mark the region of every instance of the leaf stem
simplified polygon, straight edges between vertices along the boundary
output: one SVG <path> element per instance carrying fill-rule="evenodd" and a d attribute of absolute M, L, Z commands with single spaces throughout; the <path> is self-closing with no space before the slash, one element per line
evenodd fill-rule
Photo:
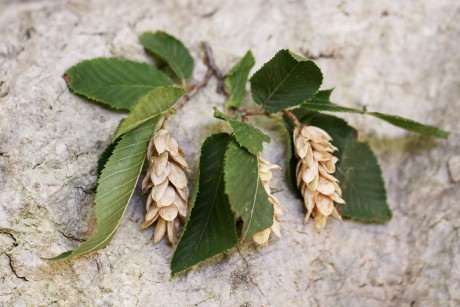
<path fill-rule="evenodd" d="M 295 124 L 297 126 L 301 125 L 300 121 L 297 118 L 292 112 L 286 109 L 284 109 L 283 111 L 283 115 L 284 114 L 290 118 Z"/>

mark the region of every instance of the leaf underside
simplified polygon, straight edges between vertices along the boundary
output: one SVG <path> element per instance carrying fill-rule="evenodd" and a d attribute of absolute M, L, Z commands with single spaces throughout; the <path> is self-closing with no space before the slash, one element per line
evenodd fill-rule
<path fill-rule="evenodd" d="M 227 75 L 225 79 L 225 83 L 229 93 L 229 96 L 225 102 L 225 105 L 231 107 L 235 108 L 239 108 L 242 102 L 246 96 L 246 84 L 248 79 L 249 73 L 255 63 L 255 59 L 251 51 L 248 51 L 231 69 Z"/>
<path fill-rule="evenodd" d="M 194 61 L 189 52 L 182 42 L 173 36 L 161 31 L 144 33 L 141 37 L 141 43 L 145 49 L 167 64 L 179 79 L 184 83 L 186 79 L 190 78 L 192 74 L 194 66 Z"/>
<path fill-rule="evenodd" d="M 314 62 L 303 58 L 287 50 L 281 50 L 268 62 L 263 65 L 250 79 L 252 95 L 255 102 L 262 105 L 267 112 L 272 113 L 279 112 L 286 108 L 298 105 L 312 97 L 319 89 L 321 85 L 323 77 L 321 72 Z"/>
<path fill-rule="evenodd" d="M 117 58 L 97 58 L 95 59 L 82 61 L 68 69 L 64 77 L 72 91 L 89 99 L 100 102 L 116 109 L 130 110 L 141 97 L 157 87 L 172 85 L 170 78 L 162 72 L 154 67 L 146 64 Z"/>
<path fill-rule="evenodd" d="M 243 223 L 243 239 L 251 238 L 254 234 L 272 226 L 274 210 L 268 199 L 268 195 L 265 190 L 259 177 L 259 166 L 257 157 L 238 145 L 236 141 L 232 140 L 225 155 L 225 189 L 230 201 L 231 206 L 237 216 L 241 216 Z"/>
<path fill-rule="evenodd" d="M 250 124 L 241 122 L 227 117 L 219 111 L 214 106 L 214 117 L 228 122 L 232 127 L 235 138 L 239 145 L 246 148 L 252 154 L 256 155 L 263 150 L 263 142 L 270 143 L 271 141 L 270 137 L 263 133 L 262 131 Z"/>
<path fill-rule="evenodd" d="M 329 133 L 333 139 L 332 142 L 339 150 L 333 154 L 340 159 L 337 165 L 337 170 L 334 174 L 338 180 L 343 193 L 343 197 L 346 202 L 341 209 L 341 215 L 345 218 L 355 219 L 364 222 L 385 222 L 392 218 L 391 212 L 386 201 L 386 192 L 384 183 L 378 161 L 367 143 L 358 142 L 356 139 L 356 130 L 350 126 L 342 119 L 329 115 L 306 111 L 302 108 L 294 110 L 294 113 L 302 124 L 314 126 L 321 128 Z M 294 154 L 291 145 L 291 154 L 288 163 L 288 177 L 290 188 L 296 188 L 295 168 L 297 163 L 297 159 Z M 292 138 L 293 125 L 289 118 L 285 117 L 286 127 L 289 133 L 289 137 Z"/>
<path fill-rule="evenodd" d="M 150 119 L 159 115 L 174 105 L 180 97 L 184 95 L 186 91 L 180 88 L 174 87 L 161 87 L 153 90 L 143 96 L 130 112 L 128 116 L 122 120 L 114 136 L 114 140 Z"/>
<path fill-rule="evenodd" d="M 332 90 L 323 90 L 325 91 L 320 91 L 310 100 L 301 105 L 302 108 L 307 111 L 317 112 L 321 111 L 354 113 L 371 115 L 406 130 L 428 136 L 433 136 L 441 138 L 448 138 L 449 133 L 436 127 L 423 124 L 410 119 L 394 115 L 385 114 L 377 112 L 371 112 L 347 107 L 343 107 L 329 101 Z"/>
<path fill-rule="evenodd" d="M 231 210 L 227 195 L 225 194 L 224 175 L 224 155 L 231 139 L 228 134 L 222 133 L 208 137 L 204 143 L 201 151 L 198 190 L 195 201 L 191 205 L 191 211 L 182 236 L 174 253 L 171 264 L 171 268 L 173 276 L 180 272 L 184 271 L 205 260 L 218 255 L 236 246 L 237 242 L 237 237 L 234 216 Z"/>
<path fill-rule="evenodd" d="M 106 247 L 115 233 L 122 218 L 136 186 L 145 158 L 147 145 L 154 131 L 156 125 L 160 118 L 159 116 L 149 120 L 123 136 L 115 148 L 112 155 L 106 164 L 98 181 L 98 185 L 95 202 L 95 210 L 97 221 L 96 231 L 84 242 L 78 247 L 72 251 L 71 250 L 49 260 L 58 260 L 77 256 L 95 251 Z"/>

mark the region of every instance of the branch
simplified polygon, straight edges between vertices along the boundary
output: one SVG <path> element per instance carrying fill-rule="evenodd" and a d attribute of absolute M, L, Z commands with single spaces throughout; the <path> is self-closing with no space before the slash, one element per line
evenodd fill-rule
<path fill-rule="evenodd" d="M 225 77 L 215 63 L 213 55 L 212 50 L 208 43 L 202 42 L 205 52 L 205 56 L 204 63 L 207 65 L 208 69 L 205 75 L 202 80 L 188 87 L 189 92 L 182 97 L 179 101 L 174 109 L 177 111 L 183 108 L 187 102 L 191 100 L 191 98 L 195 96 L 202 88 L 206 86 L 214 74 L 218 80 L 224 84 L 223 81 Z M 165 116 L 164 120 L 161 127 L 164 128 L 168 121 L 172 113 L 168 112 Z"/>

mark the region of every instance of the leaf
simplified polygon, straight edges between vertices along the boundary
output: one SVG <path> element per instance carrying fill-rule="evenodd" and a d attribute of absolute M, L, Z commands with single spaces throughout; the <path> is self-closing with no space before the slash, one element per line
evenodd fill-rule
<path fill-rule="evenodd" d="M 83 61 L 69 68 L 64 76 L 64 78 L 72 91 L 85 97 L 105 104 L 113 108 L 127 110 L 133 107 L 137 103 L 138 99 L 156 87 L 172 85 L 172 81 L 162 72 L 154 67 L 146 64 L 115 58 L 97 58 Z"/>
<path fill-rule="evenodd" d="M 413 120 L 398 116 L 394 115 L 383 114 L 378 112 L 366 112 L 369 114 L 401 128 L 424 135 L 430 136 L 434 136 L 440 138 L 448 138 L 449 132 L 443 130 L 436 127 L 422 124 Z"/>
<path fill-rule="evenodd" d="M 220 254 L 236 246 L 237 242 L 237 237 L 234 217 L 225 191 L 224 180 L 224 155 L 231 140 L 229 134 L 221 133 L 207 138 L 202 147 L 201 151 L 198 190 L 195 201 L 191 205 L 191 212 L 185 225 L 183 234 L 174 253 L 171 264 L 171 268 L 173 276 L 209 258 Z"/>
<path fill-rule="evenodd" d="M 449 133 L 436 127 L 422 124 L 413 120 L 398 116 L 385 114 L 377 112 L 371 112 L 340 106 L 329 101 L 332 90 L 328 90 L 324 91 L 320 91 L 310 100 L 301 105 L 304 110 L 311 111 L 318 111 L 341 112 L 365 114 L 374 116 L 394 125 L 407 130 L 424 135 L 442 138 L 448 138 Z"/>
<path fill-rule="evenodd" d="M 225 184 L 225 189 L 230 201 L 231 208 L 236 212 L 236 216 L 241 216 L 243 221 L 243 239 L 251 238 L 254 234 L 272 226 L 274 210 L 273 205 L 269 202 L 267 194 L 259 177 L 259 165 L 257 157 L 238 145 L 234 139 L 230 144 L 225 155 L 225 168 L 224 172 Z"/>
<path fill-rule="evenodd" d="M 181 81 L 184 85 L 186 79 L 190 78 L 192 74 L 194 66 L 194 61 L 189 52 L 182 42 L 173 36 L 161 31 L 154 32 L 156 33 L 148 32 L 144 33 L 141 37 L 141 43 L 145 49 L 161 60 L 166 63 Z"/>
<path fill-rule="evenodd" d="M 174 87 L 161 87 L 151 91 L 142 97 L 130 112 L 128 116 L 123 119 L 116 132 L 114 138 L 114 140 L 148 120 L 159 115 L 174 105 L 180 97 L 184 95 L 186 91 L 180 88 Z"/>
<path fill-rule="evenodd" d="M 319 89 L 323 79 L 321 71 L 314 62 L 303 58 L 287 50 L 281 50 L 268 62 L 264 64 L 262 68 L 255 73 L 250 80 L 251 84 L 252 95 L 255 102 L 262 105 L 267 112 L 273 113 L 282 111 L 283 109 L 298 105 L 312 97 Z"/>
<path fill-rule="evenodd" d="M 71 250 L 49 260 L 58 260 L 73 257 L 95 251 L 106 247 L 115 233 L 119 225 L 136 186 L 146 155 L 147 144 L 153 133 L 160 116 L 151 119 L 124 135 L 116 147 L 104 168 L 98 182 L 95 210 L 97 221 L 96 231 L 84 242 L 78 247 L 72 251 Z"/>
<path fill-rule="evenodd" d="M 303 125 L 308 125 L 315 126 L 323 129 L 329 133 L 333 139 L 332 144 L 340 149 L 333 154 L 340 159 L 337 165 L 337 170 L 334 174 L 338 180 L 343 193 L 343 197 L 346 203 L 342 208 L 341 215 L 346 218 L 349 218 L 365 222 L 385 222 L 391 219 L 391 212 L 386 202 L 386 192 L 384 182 L 381 175 L 381 171 L 375 156 L 367 143 L 358 142 L 356 139 L 357 132 L 342 119 L 329 115 L 322 114 L 315 112 L 309 112 L 301 108 L 292 111 Z M 288 164 L 289 169 L 288 174 L 289 185 L 297 190 L 295 174 L 297 160 L 291 147 L 291 155 Z M 294 126 L 288 117 L 284 117 L 285 122 L 285 126 L 289 132 L 291 139 Z"/>
<path fill-rule="evenodd" d="M 367 143 L 362 143 L 350 140 L 349 144 L 343 154 L 335 175 L 338 180 L 343 192 L 343 198 L 346 202 L 341 211 L 341 216 L 365 222 L 370 222 L 381 223 L 390 220 L 392 216 L 391 212 L 386 202 L 386 193 L 385 186 L 377 159 Z"/>
<path fill-rule="evenodd" d="M 228 118 L 215 107 L 214 108 L 214 117 L 225 121 L 229 122 L 233 130 L 234 135 L 239 145 L 244 147 L 252 154 L 256 155 L 263 150 L 263 142 L 270 143 L 271 141 L 270 137 L 265 134 L 257 128 L 252 125 Z"/>
<path fill-rule="evenodd" d="M 105 165 L 108 161 L 116 147 L 116 146 L 120 140 L 118 139 L 116 139 L 116 140 L 109 144 L 101 155 L 98 160 L 97 171 L 98 178 L 99 178 L 105 166 Z"/>
<path fill-rule="evenodd" d="M 246 83 L 248 79 L 249 73 L 251 69 L 255 63 L 255 59 L 251 51 L 248 51 L 233 67 L 226 76 L 225 81 L 226 86 L 229 92 L 229 96 L 224 105 L 235 108 L 239 108 L 246 95 Z"/>

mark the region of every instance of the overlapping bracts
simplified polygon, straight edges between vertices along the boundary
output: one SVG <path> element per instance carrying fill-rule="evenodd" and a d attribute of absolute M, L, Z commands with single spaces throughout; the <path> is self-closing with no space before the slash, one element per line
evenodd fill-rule
<path fill-rule="evenodd" d="M 147 174 L 142 183 L 142 188 L 144 192 L 151 190 L 147 199 L 145 221 L 141 228 L 147 228 L 156 222 L 154 233 L 154 243 L 159 242 L 166 235 L 171 243 L 175 243 L 181 224 L 184 222 L 188 212 L 188 199 L 189 193 L 188 182 L 185 172 L 190 172 L 188 165 L 184 158 L 184 152 L 178 145 L 177 141 L 169 135 L 166 129 L 160 129 L 154 135 L 149 143 L 147 154 L 147 158 L 149 162 L 149 168 Z"/>
<path fill-rule="evenodd" d="M 339 161 L 332 153 L 338 149 L 331 144 L 332 139 L 327 132 L 317 127 L 311 126 L 305 126 L 298 124 L 294 130 L 293 139 L 294 141 L 295 153 L 299 161 L 296 170 L 297 184 L 302 194 L 307 212 L 305 218 L 305 224 L 309 219 L 311 215 L 314 219 L 314 223 L 316 228 L 320 229 L 324 227 L 328 216 L 333 216 L 341 221 L 341 217 L 334 205 L 334 202 L 341 204 L 345 203 L 341 197 L 342 192 L 338 184 L 338 180 L 332 175 L 336 170 L 335 164 Z"/>

